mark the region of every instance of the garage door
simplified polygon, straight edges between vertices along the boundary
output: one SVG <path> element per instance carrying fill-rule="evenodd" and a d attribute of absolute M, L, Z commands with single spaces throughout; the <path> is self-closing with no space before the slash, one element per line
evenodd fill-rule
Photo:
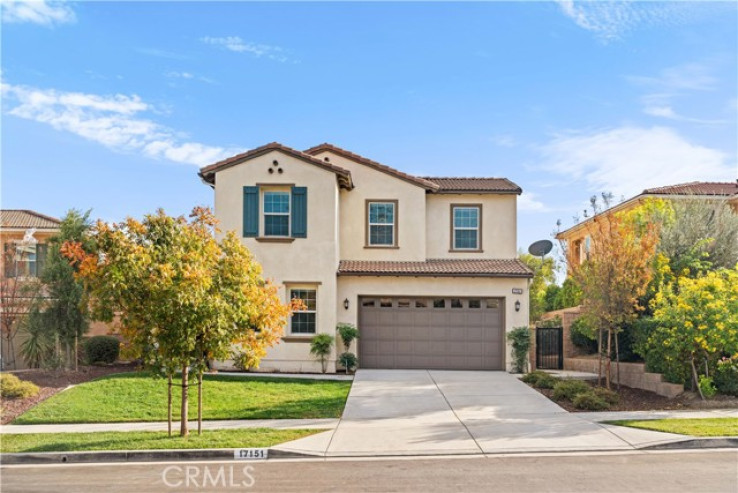
<path fill-rule="evenodd" d="M 396 368 L 486 370 L 500 370 L 504 368 L 503 313 L 503 300 L 494 298 L 456 298 L 360 297 L 359 318 L 360 339 L 359 344 L 359 363 L 361 368 Z"/>

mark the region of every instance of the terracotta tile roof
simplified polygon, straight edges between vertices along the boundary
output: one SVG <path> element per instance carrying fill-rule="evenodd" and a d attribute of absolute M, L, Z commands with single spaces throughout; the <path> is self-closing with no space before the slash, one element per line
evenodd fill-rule
<path fill-rule="evenodd" d="M 667 195 L 702 195 L 729 196 L 738 194 L 738 182 L 701 182 L 696 181 L 687 183 L 647 189 L 642 194 Z"/>
<path fill-rule="evenodd" d="M 328 151 L 335 153 L 345 158 L 365 165 L 369 167 L 425 188 L 427 190 L 434 191 L 438 190 L 439 185 L 426 179 L 414 176 L 400 171 L 357 154 L 328 143 L 325 143 L 306 149 L 305 154 L 313 155 Z"/>
<path fill-rule="evenodd" d="M 274 150 L 278 150 L 286 154 L 335 173 L 338 177 L 339 183 L 342 187 L 351 190 L 353 186 L 350 173 L 348 170 L 319 159 L 295 149 L 285 146 L 277 142 L 274 142 L 261 146 L 204 167 L 198 173 L 203 180 L 214 185 L 216 172 L 222 170 L 258 156 L 265 154 Z"/>
<path fill-rule="evenodd" d="M 438 193 L 508 193 L 521 194 L 522 190 L 518 185 L 505 178 L 485 178 L 463 177 L 423 177 L 427 180 L 435 183 L 439 185 Z"/>
<path fill-rule="evenodd" d="M 31 210 L 16 210 L 8 209 L 6 210 L 0 210 L 0 228 L 7 228 L 27 229 L 32 228 L 54 230 L 59 229 L 60 220 Z"/>
<path fill-rule="evenodd" d="M 408 276 L 453 277 L 523 277 L 528 278 L 533 277 L 533 273 L 524 263 L 517 259 L 429 259 L 425 261 L 366 261 L 340 260 L 338 271 L 338 276 Z"/>

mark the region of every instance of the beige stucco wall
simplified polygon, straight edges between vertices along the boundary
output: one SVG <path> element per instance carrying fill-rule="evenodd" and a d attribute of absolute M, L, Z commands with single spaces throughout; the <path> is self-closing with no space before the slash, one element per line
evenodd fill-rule
<path fill-rule="evenodd" d="M 410 277 L 363 276 L 349 277 L 338 277 L 337 322 L 357 324 L 359 302 L 359 296 L 403 296 L 408 297 L 419 296 L 497 297 L 505 299 L 505 326 L 506 332 L 517 326 L 528 326 L 529 301 L 528 292 L 528 280 L 523 278 L 484 278 Z M 511 348 L 507 343 L 506 356 L 506 368 L 511 371 Z M 517 296 L 511 292 L 513 288 L 523 289 L 523 294 Z M 344 298 L 349 300 L 349 310 L 344 309 L 343 304 Z M 521 304 L 520 311 L 515 311 L 515 303 L 518 299 Z M 354 346 L 354 350 L 358 355 L 358 348 Z M 362 344 L 360 338 L 357 344 Z"/>
<path fill-rule="evenodd" d="M 335 174 L 319 167 L 291 157 L 278 151 L 273 151 L 249 161 L 218 172 L 216 176 L 215 197 L 215 212 L 223 232 L 233 230 L 264 268 L 264 276 L 276 284 L 284 301 L 288 302 L 287 281 L 296 285 L 316 285 L 317 289 L 317 304 L 316 317 L 318 333 L 335 333 L 336 317 L 335 301 L 336 297 L 336 272 L 338 264 L 338 227 L 336 220 L 338 205 L 338 187 Z M 243 196 L 243 187 L 258 184 L 291 184 L 308 187 L 307 203 L 308 217 L 307 238 L 299 238 L 287 243 L 261 242 L 253 238 L 242 238 Z M 309 353 L 309 341 L 312 336 L 290 336 L 289 326 L 285 328 L 286 340 L 269 350 L 259 369 L 263 371 L 306 372 L 320 371 L 320 365 Z M 276 158 L 283 173 L 268 173 Z M 328 367 L 335 371 L 335 353 Z M 260 201 L 260 210 L 264 203 Z"/>
<path fill-rule="evenodd" d="M 427 198 L 426 235 L 427 258 L 517 258 L 517 209 L 516 205 L 517 195 L 511 194 L 428 194 Z M 457 204 L 482 205 L 482 252 L 450 252 L 451 242 L 451 204 Z"/>
<path fill-rule="evenodd" d="M 355 187 L 352 191 L 341 190 L 340 197 L 339 223 L 340 227 L 340 258 L 348 260 L 426 260 L 425 231 L 426 193 L 424 188 L 400 179 L 327 151 L 317 155 L 320 160 L 329 157 L 330 163 L 350 170 Z M 398 224 L 397 238 L 398 248 L 366 248 L 366 199 L 377 199 L 398 200 L 397 212 Z"/>

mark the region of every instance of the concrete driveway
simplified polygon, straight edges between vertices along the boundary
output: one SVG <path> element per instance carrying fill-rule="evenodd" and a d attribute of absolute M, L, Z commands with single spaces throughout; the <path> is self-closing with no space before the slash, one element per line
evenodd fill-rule
<path fill-rule="evenodd" d="M 516 376 L 503 372 L 414 370 L 359 370 L 356 375 L 342 418 L 335 430 L 285 444 L 278 448 L 330 456 L 367 456 L 458 454 L 476 454 L 531 451 L 564 451 L 632 449 L 645 443 L 670 441 L 685 438 L 680 436 L 604 425 L 578 417 L 560 407 L 519 380 Z"/>

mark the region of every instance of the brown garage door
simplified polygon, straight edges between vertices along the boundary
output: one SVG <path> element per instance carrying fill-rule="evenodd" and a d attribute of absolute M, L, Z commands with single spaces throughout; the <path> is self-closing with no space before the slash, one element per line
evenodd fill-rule
<path fill-rule="evenodd" d="M 476 370 L 500 370 L 504 368 L 503 317 L 503 300 L 494 298 L 421 298 L 399 297 L 392 298 L 360 297 L 359 318 L 360 339 L 359 344 L 359 363 L 361 368 L 408 368 Z"/>

